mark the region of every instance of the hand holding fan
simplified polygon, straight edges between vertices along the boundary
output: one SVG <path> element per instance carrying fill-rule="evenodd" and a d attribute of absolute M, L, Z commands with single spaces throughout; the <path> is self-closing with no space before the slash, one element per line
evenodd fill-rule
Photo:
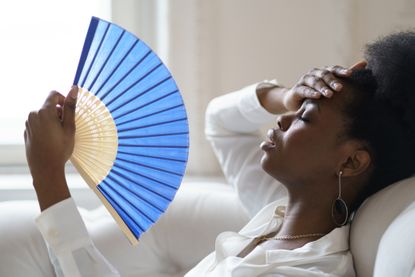
<path fill-rule="evenodd" d="M 188 156 L 189 136 L 186 112 L 181 95 L 170 73 L 153 51 L 139 39 L 115 24 L 93 17 L 88 30 L 74 82 L 79 88 L 76 112 L 76 123 L 75 146 L 71 161 L 86 182 L 99 197 L 131 242 L 136 245 L 141 234 L 147 230 L 167 208 L 179 187 L 185 171 Z"/>

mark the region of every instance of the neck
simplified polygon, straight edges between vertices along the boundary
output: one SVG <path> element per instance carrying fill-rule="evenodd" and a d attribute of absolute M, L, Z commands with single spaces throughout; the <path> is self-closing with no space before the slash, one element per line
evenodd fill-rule
<path fill-rule="evenodd" d="M 280 230 L 278 233 L 279 236 L 290 235 L 310 234 L 315 233 L 322 233 L 327 234 L 336 227 L 331 217 L 332 205 L 334 198 L 327 195 L 332 195 L 328 192 L 326 197 L 315 192 L 304 193 L 304 190 L 300 193 L 289 192 L 289 201 L 285 212 L 284 221 Z"/>

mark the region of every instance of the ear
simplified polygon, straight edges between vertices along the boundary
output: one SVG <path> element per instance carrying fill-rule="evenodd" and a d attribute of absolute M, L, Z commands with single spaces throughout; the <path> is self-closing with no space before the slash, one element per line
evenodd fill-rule
<path fill-rule="evenodd" d="M 354 70 L 359 69 L 365 69 L 367 65 L 367 61 L 363 60 L 361 61 L 360 61 L 356 63 L 348 69 Z"/>
<path fill-rule="evenodd" d="M 339 163 L 337 172 L 343 171 L 342 176 L 346 177 L 357 176 L 363 173 L 368 170 L 371 164 L 371 158 L 370 154 L 361 144 L 355 143 L 349 143 L 345 148 L 343 154 L 343 159 Z"/>

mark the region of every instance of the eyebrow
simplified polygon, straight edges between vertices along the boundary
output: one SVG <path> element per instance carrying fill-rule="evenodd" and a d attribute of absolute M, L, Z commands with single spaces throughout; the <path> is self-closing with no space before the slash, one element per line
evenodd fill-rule
<path fill-rule="evenodd" d="M 320 108 L 319 104 L 315 101 L 312 100 L 314 99 L 307 98 L 309 99 L 305 99 L 304 102 L 305 105 L 313 105 L 317 106 L 318 113 L 319 111 L 320 113 Z"/>

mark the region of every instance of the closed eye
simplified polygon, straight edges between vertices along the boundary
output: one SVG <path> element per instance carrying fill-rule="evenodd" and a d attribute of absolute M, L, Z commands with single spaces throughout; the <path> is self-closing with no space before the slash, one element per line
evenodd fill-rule
<path fill-rule="evenodd" d="M 298 112 L 297 110 L 296 117 L 297 119 L 306 123 L 310 122 L 310 119 L 307 117 L 303 115 L 307 112 L 306 111 L 305 107 L 302 107 Z"/>

